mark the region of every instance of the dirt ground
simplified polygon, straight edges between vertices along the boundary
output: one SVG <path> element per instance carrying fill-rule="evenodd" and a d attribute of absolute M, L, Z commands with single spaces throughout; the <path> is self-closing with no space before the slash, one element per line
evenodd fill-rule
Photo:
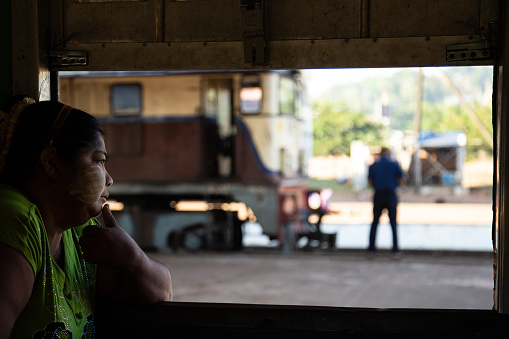
<path fill-rule="evenodd" d="M 444 189 L 441 193 L 439 189 L 436 192 L 427 194 L 420 194 L 416 193 L 414 188 L 409 186 L 404 186 L 397 189 L 400 202 L 417 203 L 491 203 L 493 199 L 491 187 L 484 187 L 468 188 L 463 192 L 455 194 L 451 189 Z M 331 201 L 371 201 L 373 193 L 371 189 L 367 189 L 360 192 L 352 192 L 346 193 L 342 192 L 338 193 L 335 192 L 331 198 Z"/>
<path fill-rule="evenodd" d="M 398 214 L 397 219 L 399 224 L 424 225 L 491 225 L 493 216 L 491 203 L 430 203 L 408 202 L 401 202 L 398 206 Z M 322 218 L 322 222 L 328 224 L 348 225 L 361 224 L 370 224 L 372 221 L 372 203 L 366 201 L 362 202 L 350 201 L 340 201 L 330 203 L 330 213 Z M 390 222 L 385 212 L 380 219 L 381 224 Z"/>
<path fill-rule="evenodd" d="M 398 224 L 445 225 L 491 225 L 493 216 L 492 209 L 492 201 L 491 188 L 470 189 L 467 193 L 455 194 L 449 192 L 429 194 L 416 194 L 412 188 L 404 187 L 398 191 L 400 202 L 398 209 Z M 372 220 L 372 191 L 365 191 L 360 193 L 338 194 L 333 194 L 329 207 L 330 213 L 323 218 L 323 223 L 336 224 L 369 224 Z M 388 222 L 387 216 L 384 212 L 380 222 Z"/>
<path fill-rule="evenodd" d="M 405 254 L 401 260 L 392 260 L 389 254 L 380 253 L 374 260 L 367 260 L 362 253 L 325 253 L 321 252 L 284 254 L 279 252 L 256 249 L 247 249 L 240 253 L 157 254 L 150 254 L 154 258 L 162 262 L 171 270 L 175 301 L 192 302 L 267 304 L 348 307 L 391 308 L 481 309 L 491 309 L 493 305 L 493 259 L 488 255 L 451 255 Z"/>

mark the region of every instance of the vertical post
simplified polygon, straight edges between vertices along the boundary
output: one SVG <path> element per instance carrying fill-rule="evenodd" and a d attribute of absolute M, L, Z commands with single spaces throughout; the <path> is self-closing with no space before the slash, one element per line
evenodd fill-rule
<path fill-rule="evenodd" d="M 50 100 L 53 101 L 59 101 L 59 78 L 58 71 L 51 71 L 49 72 L 50 80 Z"/>
<path fill-rule="evenodd" d="M 166 1 L 162 0 L 156 0 L 155 3 L 155 21 L 156 25 L 155 26 L 156 30 L 155 34 L 155 38 L 157 42 L 164 42 L 165 40 L 165 28 L 166 30 L 165 23 L 166 18 L 165 11 L 165 7 Z"/>
<path fill-rule="evenodd" d="M 494 139 L 494 198 L 492 239 L 494 247 L 494 264 L 495 268 L 494 277 L 495 284 L 494 301 L 494 308 L 501 313 L 509 313 L 509 252 L 508 221 L 507 217 L 509 212 L 509 187 L 507 169 L 509 161 L 509 143 L 508 136 L 509 120 L 507 116 L 509 109 L 509 100 L 508 96 L 509 90 L 509 53 L 507 49 L 507 38 L 509 37 L 508 6 L 506 2 L 502 2 L 500 20 L 501 24 L 500 31 L 500 44 L 497 50 L 498 59 L 494 72 L 493 111 Z"/>
<path fill-rule="evenodd" d="M 47 37 L 46 32 L 47 28 L 42 24 L 48 20 L 40 20 L 41 18 L 48 19 L 43 15 L 48 15 L 45 1 L 29 0 L 11 0 L 12 26 L 12 93 L 28 95 L 36 100 L 50 100 L 50 79 L 47 61 L 44 62 L 40 59 L 47 53 L 39 53 L 41 48 L 47 48 Z"/>
<path fill-rule="evenodd" d="M 0 55 L 0 79 L 2 79 L 0 82 L 0 109 L 4 104 L 13 94 L 12 85 L 12 34 L 11 1 L 0 1 L 0 41 L 2 41 L 2 52 Z"/>
<path fill-rule="evenodd" d="M 370 32 L 370 0 L 360 0 L 360 13 L 359 24 L 360 38 L 369 38 Z"/>
<path fill-rule="evenodd" d="M 414 117 L 414 134 L 415 138 L 414 155 L 414 187 L 416 193 L 420 193 L 422 184 L 422 169 L 420 155 L 420 143 L 419 139 L 421 118 L 422 96 L 422 87 L 423 79 L 422 68 L 419 68 L 418 75 L 418 82 L 416 106 L 416 109 Z"/>

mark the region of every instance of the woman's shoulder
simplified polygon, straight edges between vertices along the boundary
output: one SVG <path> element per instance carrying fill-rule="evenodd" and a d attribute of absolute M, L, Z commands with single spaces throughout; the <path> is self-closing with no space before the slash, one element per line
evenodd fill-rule
<path fill-rule="evenodd" d="M 26 198 L 22 193 L 18 191 L 14 188 L 8 185 L 4 184 L 0 184 L 0 215 L 2 219 L 3 219 L 9 216 L 15 216 L 18 218 L 22 216 L 28 217 L 34 213 L 38 214 L 38 211 L 35 205 Z"/>
<path fill-rule="evenodd" d="M 0 204 L 10 204 L 12 205 L 17 204 L 22 205 L 26 205 L 28 206 L 33 205 L 22 193 L 11 186 L 3 183 L 0 183 Z"/>
<path fill-rule="evenodd" d="M 36 206 L 23 196 L 20 192 L 9 186 L 0 184 L 0 222 L 2 227 L 0 227 L 0 242 L 13 248 L 22 254 L 30 263 L 35 275 L 41 264 L 41 258 L 40 254 L 43 249 L 44 230 L 42 218 Z"/>

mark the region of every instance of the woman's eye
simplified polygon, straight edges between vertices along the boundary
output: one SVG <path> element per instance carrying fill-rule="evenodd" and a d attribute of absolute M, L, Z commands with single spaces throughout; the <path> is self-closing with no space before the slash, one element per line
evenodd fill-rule
<path fill-rule="evenodd" d="M 100 164 L 102 165 L 100 166 L 104 166 L 107 161 L 106 159 L 101 159 L 96 161 Z"/>

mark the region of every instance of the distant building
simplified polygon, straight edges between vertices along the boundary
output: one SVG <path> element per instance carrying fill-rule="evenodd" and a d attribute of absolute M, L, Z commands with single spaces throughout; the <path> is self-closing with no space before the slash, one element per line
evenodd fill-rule
<path fill-rule="evenodd" d="M 460 131 L 449 131 L 440 133 L 430 132 L 420 132 L 418 143 L 419 157 L 412 157 L 408 174 L 408 183 L 415 183 L 415 176 L 420 174 L 415 169 L 416 161 L 420 161 L 420 165 L 421 169 L 420 173 L 422 186 L 456 186 L 461 187 L 463 172 L 463 168 L 466 158 L 466 136 L 464 132 Z"/>

